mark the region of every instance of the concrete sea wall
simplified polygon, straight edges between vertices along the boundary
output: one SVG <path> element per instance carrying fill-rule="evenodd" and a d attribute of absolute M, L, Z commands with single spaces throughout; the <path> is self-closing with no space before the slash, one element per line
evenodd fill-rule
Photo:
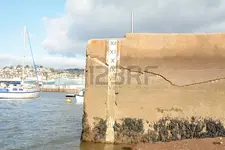
<path fill-rule="evenodd" d="M 107 73 L 107 67 L 115 65 L 108 60 L 115 56 L 108 56 L 109 44 L 108 39 L 94 39 L 88 41 L 86 55 L 86 79 L 83 124 L 83 128 L 81 140 L 86 141 L 110 143 L 129 143 L 166 141 L 210 137 L 225 136 L 225 79 L 225 33 L 207 34 L 146 34 L 127 34 L 124 38 L 116 39 L 118 44 L 111 46 L 116 52 L 116 74 L 110 69 Z M 116 83 L 114 85 L 113 78 Z"/>
<path fill-rule="evenodd" d="M 39 89 L 43 92 L 64 92 L 77 93 L 81 90 L 80 89 L 84 88 L 80 86 L 70 86 L 64 85 L 60 86 L 52 85 L 45 85 L 43 86 Z"/>

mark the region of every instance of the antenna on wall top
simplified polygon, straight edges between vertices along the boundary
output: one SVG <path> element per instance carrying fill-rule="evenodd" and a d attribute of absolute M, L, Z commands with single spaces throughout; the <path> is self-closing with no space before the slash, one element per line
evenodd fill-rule
<path fill-rule="evenodd" d="M 131 33 L 133 33 L 133 29 L 134 25 L 133 27 L 134 16 L 132 11 L 131 13 Z"/>

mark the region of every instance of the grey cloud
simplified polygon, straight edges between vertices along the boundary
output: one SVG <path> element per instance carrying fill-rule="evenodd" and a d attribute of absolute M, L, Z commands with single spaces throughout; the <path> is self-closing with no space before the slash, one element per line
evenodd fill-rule
<path fill-rule="evenodd" d="M 76 68 L 74 67 L 80 68 L 84 68 L 85 64 L 84 58 L 79 56 L 75 57 L 71 57 L 53 56 L 46 56 L 40 57 L 35 60 L 36 64 L 43 65 L 46 67 L 63 68 L 69 68 L 67 67 Z M 22 64 L 23 57 L 21 56 L 16 56 L 5 54 L 1 54 L 0 59 L 0 67 L 9 66 L 13 65 L 14 66 L 19 65 L 17 64 Z M 31 57 L 27 57 L 24 63 L 29 65 L 33 65 Z"/>
<path fill-rule="evenodd" d="M 61 43 L 67 46 L 58 48 L 55 40 L 51 40 L 51 52 L 68 54 L 68 52 L 79 53 L 84 54 L 87 40 L 93 38 L 100 38 L 123 37 L 124 34 L 131 31 L 131 11 L 134 11 L 134 32 L 167 32 L 169 33 L 174 32 L 183 33 L 204 32 L 225 31 L 225 27 L 217 26 L 225 22 L 225 1 L 219 0 L 143 0 L 125 0 L 121 1 L 117 0 L 110 1 L 100 0 L 85 0 L 86 4 L 90 4 L 88 8 L 82 7 L 86 9 L 78 9 L 77 5 L 74 9 L 71 3 L 79 5 L 79 0 L 68 0 L 67 5 L 71 4 L 66 15 L 70 14 L 70 19 L 67 21 L 71 23 L 67 27 L 63 29 L 66 33 L 66 39 L 68 40 Z M 47 36 L 46 39 L 51 39 L 52 36 Z M 49 46 L 45 45 L 46 48 L 50 50 Z M 59 31 L 62 28 L 58 27 Z"/>

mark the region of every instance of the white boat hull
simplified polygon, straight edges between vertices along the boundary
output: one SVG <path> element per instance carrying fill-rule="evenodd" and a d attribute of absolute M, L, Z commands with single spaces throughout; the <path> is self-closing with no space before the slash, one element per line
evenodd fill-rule
<path fill-rule="evenodd" d="M 0 91 L 0 99 L 30 99 L 37 98 L 39 97 L 39 93 L 41 93 L 37 91 L 35 92 L 16 92 L 12 93 L 14 92 L 2 93 Z"/>
<path fill-rule="evenodd" d="M 10 88 L 6 89 L 1 89 L 0 95 L 0 99 L 31 99 L 39 97 L 39 93 L 41 93 L 37 90 L 33 89 L 22 89 L 22 91 L 13 91 L 13 89 L 18 89 L 16 88 Z M 19 89 L 21 89 L 20 87 Z"/>
<path fill-rule="evenodd" d="M 84 97 L 82 96 L 76 95 L 76 104 L 83 104 L 84 100 Z"/>

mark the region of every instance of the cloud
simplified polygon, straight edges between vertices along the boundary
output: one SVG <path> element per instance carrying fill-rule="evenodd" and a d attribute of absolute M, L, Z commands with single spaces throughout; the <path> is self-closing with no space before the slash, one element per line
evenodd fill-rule
<path fill-rule="evenodd" d="M 225 32 L 225 1 L 219 0 L 184 0 L 180 1 L 176 0 L 143 0 L 139 1 L 133 0 L 115 0 L 111 1 L 99 0 L 66 0 L 64 15 L 54 18 L 43 17 L 46 29 L 46 36 L 42 43 L 45 48 L 51 53 L 55 53 L 67 55 L 84 54 L 85 52 L 85 47 L 88 39 L 94 38 L 115 37 L 123 37 L 125 33 L 131 32 L 131 11 L 134 11 L 134 32 L 166 32 L 170 33 L 175 32 L 181 33 L 212 32 Z"/>
<path fill-rule="evenodd" d="M 45 56 L 36 58 L 35 63 L 36 61 L 36 65 L 43 65 L 44 67 L 65 68 L 84 68 L 85 62 L 85 60 L 81 58 L 70 57 L 54 56 L 48 55 L 50 56 Z M 0 57 L 0 67 L 9 66 L 13 65 L 14 66 L 18 65 L 18 64 L 22 65 L 24 60 L 24 63 L 29 65 L 33 65 L 31 57 L 23 58 L 24 57 L 9 55 L 5 54 L 1 54 Z"/>

